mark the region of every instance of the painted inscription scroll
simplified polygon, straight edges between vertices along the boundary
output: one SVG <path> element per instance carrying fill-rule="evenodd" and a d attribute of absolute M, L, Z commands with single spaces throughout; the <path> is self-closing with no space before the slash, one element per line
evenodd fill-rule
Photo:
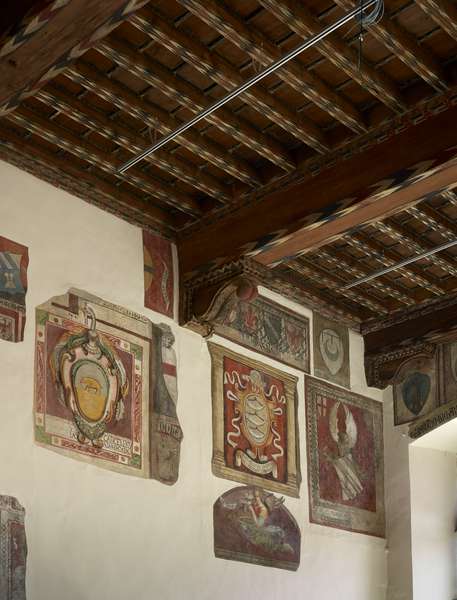
<path fill-rule="evenodd" d="M 26 568 L 27 548 L 24 519 L 25 519 L 25 510 L 14 497 L 6 496 L 0 496 L 0 598 L 3 600 L 26 600 L 26 594 L 25 582 L 26 574 Z"/>
<path fill-rule="evenodd" d="M 402 363 L 395 374 L 393 381 L 394 413 L 394 424 L 399 425 L 410 422 L 432 411 L 438 404 L 438 394 L 436 376 L 436 362 L 434 357 L 426 356 L 415 356 Z"/>
<path fill-rule="evenodd" d="M 350 387 L 349 341 L 349 335 L 348 328 L 336 322 L 330 320 L 314 312 L 313 327 L 314 353 L 314 374 L 315 376 L 348 388 Z"/>
<path fill-rule="evenodd" d="M 284 497 L 280 498 L 256 486 L 243 486 L 234 488 L 220 496 L 213 506 L 214 540 L 215 557 L 296 571 L 300 562 L 300 545 L 301 535 L 297 522 L 284 505 Z"/>
<path fill-rule="evenodd" d="M 215 475 L 244 483 L 253 484 L 298 497 L 300 481 L 296 408 L 296 390 L 297 378 L 235 353 L 215 344 L 209 343 L 212 365 L 213 429 L 213 471 Z"/>
<path fill-rule="evenodd" d="M 306 405 L 309 501 L 311 522 L 323 525 L 381 537 L 385 536 L 382 407 L 381 403 L 307 376 L 306 381 Z"/>
<path fill-rule="evenodd" d="M 174 310 L 174 275 L 172 246 L 171 242 L 157 235 L 155 235 L 147 231 L 143 231 L 144 272 L 144 276 L 145 298 L 144 296 L 145 307 L 165 315 L 172 318 Z"/>
<path fill-rule="evenodd" d="M 0 339 L 13 342 L 19 342 L 23 340 L 26 315 L 25 308 L 25 299 L 27 288 L 28 249 L 24 246 L 0 236 Z"/>
<path fill-rule="evenodd" d="M 179 447 L 182 435 L 176 412 L 176 360 L 172 347 L 174 339 L 169 328 L 154 325 L 145 317 L 81 291 L 70 290 L 65 296 L 56 297 L 36 309 L 36 327 L 35 439 L 37 443 L 60 453 L 120 472 L 143 477 L 152 477 L 169 484 L 174 483 L 178 477 Z"/>
<path fill-rule="evenodd" d="M 279 361 L 308 373 L 310 369 L 309 346 L 309 320 L 305 317 L 297 314 L 264 297 L 260 296 L 248 301 L 244 301 L 234 292 L 223 305 L 212 322 L 214 330 L 217 334 Z"/>

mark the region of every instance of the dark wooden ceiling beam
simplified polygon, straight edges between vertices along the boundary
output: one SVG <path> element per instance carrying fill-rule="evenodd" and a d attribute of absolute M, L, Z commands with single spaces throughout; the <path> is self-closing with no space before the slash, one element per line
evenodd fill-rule
<path fill-rule="evenodd" d="M 41 117 L 35 112 L 24 106 L 20 106 L 15 111 L 8 114 L 6 118 L 72 154 L 110 174 L 115 176 L 121 181 L 125 181 L 156 198 L 161 202 L 187 214 L 196 215 L 201 214 L 201 210 L 195 200 L 152 177 L 146 173 L 134 168 L 124 175 L 120 175 L 113 164 L 112 155 L 99 149 L 98 147 L 86 140 L 82 143 L 78 136 L 61 127 L 54 121 Z"/>
<path fill-rule="evenodd" d="M 400 254 L 386 247 L 364 231 L 359 233 L 354 233 L 343 238 L 349 245 L 353 246 L 379 264 L 381 268 L 395 266 L 405 257 Z M 446 294 L 446 289 L 440 286 L 434 277 L 415 264 L 410 265 L 396 269 L 396 273 L 432 294 L 439 296 Z"/>
<path fill-rule="evenodd" d="M 49 106 L 59 111 L 84 126 L 115 143 L 130 153 L 136 154 L 142 151 L 147 141 L 140 137 L 137 132 L 120 123 L 116 124 L 97 110 L 91 107 L 89 103 L 72 96 L 62 89 L 51 84 L 39 91 L 35 97 Z M 230 191 L 216 178 L 202 172 L 191 164 L 163 150 L 160 150 L 149 156 L 146 160 L 168 173 L 214 198 L 224 202 L 229 202 L 232 198 Z M 142 144 L 137 140 L 143 140 Z"/>
<path fill-rule="evenodd" d="M 252 256 L 264 264 L 275 265 L 291 256 L 313 250 L 359 226 L 395 213 L 455 185 L 457 180 L 457 160 L 455 147 L 457 143 L 457 105 L 439 114 L 427 113 L 425 120 L 414 126 L 403 120 L 402 131 L 363 152 L 359 151 L 344 160 L 340 158 L 337 162 L 314 176 L 308 173 L 287 186 L 278 181 L 273 191 L 250 198 L 236 211 L 211 223 L 202 222 L 199 230 L 181 239 L 179 246 L 184 272 L 202 268 L 213 261 L 221 262 L 240 253 Z M 228 230 L 232 231 L 230 237 L 223 234 Z"/>
<path fill-rule="evenodd" d="M 423 46 L 418 43 L 414 36 L 409 33 L 386 14 L 380 22 L 369 27 L 368 35 L 372 35 L 401 60 L 414 72 L 418 75 L 425 81 L 438 91 L 442 91 L 447 88 L 444 73 L 438 62 L 430 52 Z M 354 0 L 335 0 L 336 3 L 345 10 L 353 10 L 359 3 Z"/>
<path fill-rule="evenodd" d="M 325 260 L 340 272 L 351 275 L 354 280 L 372 274 L 367 268 L 361 266 L 360 262 L 349 257 L 344 253 L 329 246 L 319 250 L 318 257 Z M 410 306 L 415 304 L 415 297 L 405 288 L 396 284 L 386 277 L 381 277 L 364 284 L 367 287 L 373 287 L 383 295 L 392 297 L 400 303 L 404 305 Z M 345 282 L 350 284 L 350 279 Z"/>
<path fill-rule="evenodd" d="M 430 343 L 445 338 L 448 333 L 457 329 L 457 293 L 453 293 L 442 299 L 437 299 L 429 303 L 405 310 L 398 311 L 384 318 L 369 320 L 362 324 L 361 329 L 364 338 L 366 358 L 388 350 L 406 349 L 410 343 Z"/>
<path fill-rule="evenodd" d="M 79 0 L 65 3 L 55 2 L 50 6 L 46 6 L 40 14 L 36 16 L 36 26 L 21 29 L 11 38 L 5 41 L 0 50 L 0 117 L 13 110 L 26 98 L 32 95 L 39 89 L 109 33 L 136 10 L 146 4 L 148 0 Z"/>
<path fill-rule="evenodd" d="M 324 286 L 343 301 L 346 297 L 356 304 L 364 306 L 374 314 L 386 314 L 390 309 L 388 303 L 380 300 L 365 292 L 349 290 L 341 290 L 346 282 L 341 278 L 331 274 L 322 268 L 314 264 L 311 260 L 302 257 L 299 259 L 293 260 L 287 263 L 288 267 L 304 276 L 313 280 L 317 286 Z"/>
<path fill-rule="evenodd" d="M 73 165 L 67 157 L 61 156 L 49 151 L 37 144 L 27 140 L 16 131 L 8 128 L 6 120 L 0 124 L 0 157 L 18 166 L 22 169 L 26 167 L 23 156 L 27 158 L 33 166 L 29 170 L 33 175 L 50 182 L 54 185 L 62 186 L 73 194 L 129 221 L 138 226 L 159 228 L 165 231 L 168 235 L 177 229 L 177 223 L 175 217 L 155 204 L 152 199 L 144 194 L 140 197 L 116 187 L 92 172 L 85 172 L 83 178 L 80 168 Z M 67 176 L 71 182 L 70 188 L 63 186 L 62 175 Z"/>
<path fill-rule="evenodd" d="M 223 36 L 265 67 L 282 57 L 282 51 L 266 36 L 251 25 L 247 26 L 241 18 L 231 11 L 220 0 L 178 0 L 182 5 L 219 32 Z M 296 61 L 292 61 L 277 71 L 276 75 L 288 85 L 303 95 L 321 109 L 357 133 L 365 132 L 367 128 L 363 117 L 356 107 L 314 74 L 307 70 L 303 63 Z"/>
<path fill-rule="evenodd" d="M 132 18 L 129 22 L 141 31 L 156 41 L 229 92 L 246 81 L 238 70 L 226 60 L 215 52 L 210 52 L 205 45 L 196 39 L 166 22 L 158 13 L 147 6 Z M 315 123 L 298 114 L 272 95 L 262 85 L 258 85 L 239 97 L 247 104 L 277 125 L 321 153 L 329 149 L 323 133 Z M 296 166 L 290 154 L 273 137 L 263 134 L 262 136 L 258 133 L 250 138 L 250 147 L 259 154 L 288 171 L 294 170 Z"/>
<path fill-rule="evenodd" d="M 123 68 L 132 73 L 148 84 L 156 88 L 180 105 L 185 107 L 191 112 L 197 113 L 208 107 L 212 102 L 201 90 L 186 80 L 173 73 L 154 59 L 139 52 L 134 48 L 120 39 L 112 37 L 108 40 L 103 42 L 96 48 L 99 52 Z M 250 147 L 252 137 L 263 138 L 263 134 L 257 130 L 253 126 L 230 110 L 223 108 L 208 117 L 207 121 L 222 131 Z M 260 182 L 259 174 L 253 168 L 246 167 L 250 172 L 249 184 L 254 187 Z"/>
<path fill-rule="evenodd" d="M 415 233 L 408 229 L 408 228 L 390 220 L 376 223 L 376 228 L 401 244 L 414 254 L 419 254 L 427 251 L 433 249 L 435 245 L 422 238 L 419 240 Z M 451 259 L 448 258 L 442 253 L 429 256 L 425 260 L 441 268 L 444 272 L 457 277 L 457 263 Z"/>
<path fill-rule="evenodd" d="M 145 124 L 145 126 L 164 134 L 168 134 L 183 123 L 172 116 L 160 107 L 151 103 L 114 79 L 101 72 L 88 63 L 81 61 L 66 70 L 65 76 L 82 87 L 114 105 L 118 109 Z M 195 130 L 189 130 L 175 140 L 190 151 L 229 174 L 236 179 L 245 183 L 252 182 L 252 169 L 246 161 L 235 157 L 218 144 L 204 137 Z"/>
<path fill-rule="evenodd" d="M 404 109 L 405 103 L 397 84 L 380 70 L 373 67 L 366 59 L 359 65 L 357 53 L 335 33 L 320 42 L 315 48 L 319 52 L 339 69 L 343 70 L 351 78 L 364 88 L 369 90 L 378 100 L 393 110 L 398 112 Z M 306 40 L 322 31 L 323 25 L 302 2 L 295 0 L 259 0 L 261 5 L 273 14 L 293 31 Z"/>
<path fill-rule="evenodd" d="M 457 40 L 457 7 L 455 3 L 450 0 L 415 0 L 418 5 L 445 31 L 454 39 Z"/>

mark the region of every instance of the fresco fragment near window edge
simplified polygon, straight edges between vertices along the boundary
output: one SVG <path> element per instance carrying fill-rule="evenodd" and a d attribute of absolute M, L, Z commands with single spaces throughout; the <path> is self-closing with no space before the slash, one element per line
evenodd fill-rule
<path fill-rule="evenodd" d="M 234 342 L 305 372 L 309 373 L 310 369 L 309 342 L 309 319 L 290 310 L 273 301 L 257 294 L 244 298 L 238 288 L 232 290 L 228 297 L 221 295 L 220 305 L 213 306 L 211 310 L 212 316 L 210 324 L 213 332 Z"/>
<path fill-rule="evenodd" d="M 307 376 L 305 382 L 307 434 L 308 485 L 310 512 L 310 522 L 326 526 L 385 538 L 383 440 L 383 420 L 381 403 Z"/>
<path fill-rule="evenodd" d="M 440 366 L 439 371 L 440 399 L 440 404 L 445 404 L 457 401 L 457 340 L 454 340 L 441 345 L 439 351 L 440 360 L 439 361 Z"/>
<path fill-rule="evenodd" d="M 27 247 L 0 236 L 0 339 L 13 342 L 19 342 L 23 340 L 26 316 L 25 303 L 25 298 L 27 290 L 27 269 L 29 260 Z"/>
<path fill-rule="evenodd" d="M 213 472 L 216 476 L 248 484 L 255 484 L 274 491 L 298 497 L 301 480 L 299 462 L 299 446 L 297 426 L 297 378 L 254 360 L 245 357 L 213 343 L 208 343 L 212 365 L 213 452 L 212 463 Z"/>
<path fill-rule="evenodd" d="M 411 422 L 435 409 L 439 403 L 439 397 L 437 385 L 436 368 L 436 362 L 435 357 L 425 356 L 415 356 L 404 361 L 399 367 L 393 379 L 394 423 L 396 426 Z"/>
<path fill-rule="evenodd" d="M 317 313 L 314 313 L 313 323 L 314 371 L 315 376 L 350 389 L 349 335 L 348 328 Z"/>
<path fill-rule="evenodd" d="M 164 238 L 147 231 L 143 230 L 144 275 L 144 280 L 145 294 L 144 299 L 145 307 L 169 317 L 173 319 L 174 313 L 174 271 L 172 243 Z"/>
<path fill-rule="evenodd" d="M 26 600 L 26 570 L 27 546 L 25 528 L 25 510 L 15 498 L 10 496 L 0 495 L 0 599 L 5 600 Z"/>
<path fill-rule="evenodd" d="M 213 507 L 214 553 L 217 558 L 226 559 L 296 571 L 300 563 L 300 554 L 301 534 L 298 524 L 284 504 L 284 497 L 279 497 L 257 486 L 240 486 L 231 489 L 217 499 Z"/>
<path fill-rule="evenodd" d="M 176 357 L 173 347 L 174 337 L 168 325 L 156 325 L 142 315 L 105 301 L 84 291 L 70 289 L 65 295 L 53 298 L 36 309 L 35 397 L 34 412 L 35 441 L 40 445 L 69 457 L 76 458 L 118 472 L 147 478 L 151 477 L 167 484 L 174 484 L 178 477 L 182 432 L 176 412 L 177 396 Z"/>

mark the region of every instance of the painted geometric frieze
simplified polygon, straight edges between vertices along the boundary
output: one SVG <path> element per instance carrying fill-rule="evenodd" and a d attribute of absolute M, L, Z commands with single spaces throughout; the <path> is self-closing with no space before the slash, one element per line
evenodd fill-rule
<path fill-rule="evenodd" d="M 284 504 L 284 499 L 256 486 L 240 486 L 232 489 L 220 496 L 213 506 L 214 542 L 214 551 L 217 558 L 226 559 L 296 571 L 300 562 L 300 549 L 301 533 L 296 521 Z"/>
<path fill-rule="evenodd" d="M 0 598 L 3 600 L 26 600 L 26 585 L 25 587 L 26 573 L 27 547 L 25 529 L 25 510 L 14 497 L 6 496 L 0 496 Z"/>
<path fill-rule="evenodd" d="M 313 327 L 314 353 L 314 372 L 315 376 L 348 388 L 350 387 L 349 341 L 349 333 L 347 327 L 336 322 L 330 320 L 314 312 Z"/>
<path fill-rule="evenodd" d="M 243 298 L 238 289 L 236 293 L 232 293 L 220 307 L 217 314 L 211 321 L 213 331 L 219 335 L 274 359 L 306 372 L 310 370 L 309 345 L 309 320 L 256 293 L 254 298 Z"/>
<path fill-rule="evenodd" d="M 55 297 L 38 307 L 36 312 L 35 437 L 37 443 L 62 454 L 119 472 L 144 477 L 152 477 L 169 484 L 177 481 L 179 465 L 179 451 L 182 434 L 176 411 L 177 394 L 176 373 L 176 358 L 173 348 L 174 338 L 169 327 L 154 325 L 145 317 L 79 290 L 70 290 L 65 296 Z"/>
<path fill-rule="evenodd" d="M 439 404 L 436 373 L 436 362 L 434 357 L 426 356 L 416 356 L 403 362 L 394 377 L 393 382 L 394 414 L 394 424 L 397 425 L 408 423 L 432 411 Z"/>
<path fill-rule="evenodd" d="M 24 330 L 26 317 L 25 300 L 27 285 L 28 248 L 0 236 L 0 339 L 13 342 L 19 342 L 23 340 Z"/>
<path fill-rule="evenodd" d="M 174 274 L 172 244 L 168 240 L 144 230 L 143 235 L 144 269 L 144 280 L 145 294 L 144 299 L 145 307 L 169 317 L 173 319 L 174 305 Z"/>
<path fill-rule="evenodd" d="M 310 513 L 310 521 L 322 525 L 381 537 L 385 536 L 382 404 L 378 402 L 310 377 L 306 377 L 306 399 L 308 478 Z"/>
<path fill-rule="evenodd" d="M 296 392 L 297 378 L 273 368 L 230 351 L 213 343 L 208 343 L 212 362 L 213 436 L 213 472 L 217 476 L 248 484 L 255 484 L 279 492 L 298 497 L 300 481 L 296 408 Z"/>

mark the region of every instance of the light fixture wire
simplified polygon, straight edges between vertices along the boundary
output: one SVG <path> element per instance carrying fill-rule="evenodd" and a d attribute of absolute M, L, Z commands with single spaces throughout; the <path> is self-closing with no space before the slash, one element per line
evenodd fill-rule
<path fill-rule="evenodd" d="M 337 21 L 306 41 L 259 73 L 254 76 L 202 111 L 170 133 L 163 137 L 151 146 L 119 167 L 118 172 L 123 173 L 166 144 L 189 129 L 244 92 L 280 68 L 306 50 L 310 48 L 355 18 L 359 18 L 363 26 L 368 26 L 379 20 L 383 13 L 384 0 L 367 0 Z M 371 12 L 367 14 L 367 9 L 374 7 Z"/>

